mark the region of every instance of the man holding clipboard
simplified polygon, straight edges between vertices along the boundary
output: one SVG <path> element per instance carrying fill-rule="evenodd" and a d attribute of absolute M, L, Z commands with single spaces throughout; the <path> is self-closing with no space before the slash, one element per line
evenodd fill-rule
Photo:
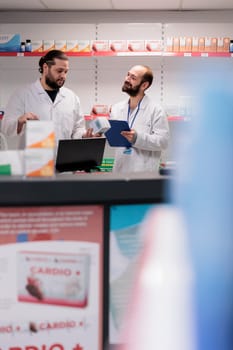
<path fill-rule="evenodd" d="M 167 119 L 162 108 L 155 103 L 145 92 L 151 85 L 153 81 L 153 75 L 152 71 L 148 66 L 140 65 L 136 65 L 130 69 L 126 76 L 121 90 L 129 95 L 129 99 L 118 103 L 112 106 L 110 116 L 111 129 L 105 134 L 111 146 L 111 137 L 107 134 L 112 130 L 113 133 L 114 126 L 112 125 L 115 120 L 124 121 L 120 123 L 114 123 L 119 125 L 122 129 L 119 133 L 125 141 L 125 145 L 122 139 L 116 150 L 113 172 L 122 173 L 147 171 L 158 172 L 161 153 L 161 151 L 167 148 L 169 137 L 169 129 Z"/>

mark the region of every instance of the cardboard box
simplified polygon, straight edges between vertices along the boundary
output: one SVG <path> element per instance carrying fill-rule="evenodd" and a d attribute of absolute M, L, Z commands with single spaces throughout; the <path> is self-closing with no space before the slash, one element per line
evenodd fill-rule
<path fill-rule="evenodd" d="M 95 51 L 99 52 L 100 51 L 108 51 L 110 50 L 109 45 L 109 41 L 107 40 L 95 40 L 97 41 L 92 41 L 92 50 Z"/>
<path fill-rule="evenodd" d="M 52 150 L 55 146 L 55 138 L 54 125 L 52 121 L 51 121 L 32 120 L 34 121 L 27 121 L 26 126 L 26 148 L 52 148 Z"/>
<path fill-rule="evenodd" d="M 175 52 L 179 52 L 180 50 L 180 38 L 178 37 L 174 37 L 173 40 L 173 51 Z"/>
<path fill-rule="evenodd" d="M 60 50 L 64 52 L 67 50 L 67 44 L 66 40 L 55 40 L 55 49 Z"/>
<path fill-rule="evenodd" d="M 1 151 L 0 152 L 0 169 L 1 167 L 0 174 L 3 167 L 4 166 L 8 166 L 9 170 L 9 173 L 6 175 L 23 175 L 24 173 L 24 151 L 22 150 L 3 150 Z"/>
<path fill-rule="evenodd" d="M 92 114 L 99 115 L 109 115 L 109 110 L 108 105 L 102 104 L 95 104 L 92 109 Z"/>
<path fill-rule="evenodd" d="M 69 52 L 76 52 L 80 51 L 78 49 L 78 40 L 67 40 L 66 43 L 66 51 Z"/>
<path fill-rule="evenodd" d="M 219 37 L 217 41 L 217 52 L 229 52 L 230 44 L 230 38 L 226 37 Z"/>
<path fill-rule="evenodd" d="M 102 116 L 103 117 L 97 117 L 90 122 L 90 127 L 93 128 L 93 132 L 94 134 L 99 133 L 104 133 L 108 130 L 109 130 L 111 126 L 107 118 Z"/>
<path fill-rule="evenodd" d="M 198 52 L 204 52 L 205 50 L 205 38 L 203 37 L 199 37 L 198 44 Z"/>
<path fill-rule="evenodd" d="M 0 52 L 20 52 L 21 41 L 20 34 L 0 34 Z"/>
<path fill-rule="evenodd" d="M 44 51 L 43 44 L 43 40 L 32 40 L 31 44 L 32 50 L 32 52 L 42 52 Z"/>
<path fill-rule="evenodd" d="M 185 52 L 186 50 L 186 37 L 180 37 L 180 44 L 179 42 L 180 48 L 180 52 Z"/>
<path fill-rule="evenodd" d="M 173 37 L 167 37 L 166 41 L 165 50 L 165 51 L 170 52 L 174 51 L 173 50 Z"/>
<path fill-rule="evenodd" d="M 54 49 L 55 48 L 55 44 L 54 40 L 43 40 L 43 50 L 45 51 L 49 51 Z"/>
<path fill-rule="evenodd" d="M 162 40 L 146 40 L 145 42 L 145 46 L 146 50 L 154 52 L 161 52 L 163 49 L 162 44 Z"/>
<path fill-rule="evenodd" d="M 192 52 L 198 52 L 199 48 L 199 38 L 197 37 L 192 37 Z"/>
<path fill-rule="evenodd" d="M 109 46 L 110 44 L 110 49 L 113 51 L 119 52 L 121 51 L 125 52 L 123 51 L 128 51 L 127 40 L 110 40 Z"/>
<path fill-rule="evenodd" d="M 128 40 L 128 50 L 131 51 L 135 52 L 136 51 L 145 51 L 145 41 L 143 40 Z"/>
<path fill-rule="evenodd" d="M 90 40 L 78 40 L 78 52 L 91 52 L 91 45 Z"/>
<path fill-rule="evenodd" d="M 191 52 L 192 50 L 192 37 L 186 37 L 185 51 L 187 52 Z"/>
<path fill-rule="evenodd" d="M 28 177 L 47 177 L 54 176 L 55 172 L 54 150 L 52 149 L 40 148 L 31 148 L 25 149 L 24 153 L 25 157 L 25 176 Z"/>

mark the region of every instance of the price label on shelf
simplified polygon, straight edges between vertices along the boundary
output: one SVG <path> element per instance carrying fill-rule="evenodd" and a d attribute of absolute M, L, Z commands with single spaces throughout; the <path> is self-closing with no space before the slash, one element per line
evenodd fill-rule
<path fill-rule="evenodd" d="M 201 53 L 201 57 L 209 57 L 208 53 Z"/>
<path fill-rule="evenodd" d="M 192 53 L 190 52 L 185 52 L 184 55 L 184 57 L 191 57 L 192 55 Z"/>

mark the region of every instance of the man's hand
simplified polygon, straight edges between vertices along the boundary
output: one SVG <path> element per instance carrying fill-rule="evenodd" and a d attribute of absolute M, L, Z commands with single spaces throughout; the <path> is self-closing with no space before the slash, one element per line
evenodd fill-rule
<path fill-rule="evenodd" d="M 39 120 L 39 117 L 36 115 L 30 112 L 26 113 L 18 118 L 17 133 L 18 135 L 22 131 L 23 127 L 27 120 Z"/>
<path fill-rule="evenodd" d="M 137 134 L 135 130 L 131 129 L 130 131 L 122 131 L 121 134 L 123 136 L 132 144 L 134 144 L 136 140 L 137 136 Z"/>
<path fill-rule="evenodd" d="M 83 138 L 97 137 L 101 137 L 102 135 L 99 133 L 93 134 L 93 128 L 89 128 L 85 131 L 87 132 L 83 135 Z"/>

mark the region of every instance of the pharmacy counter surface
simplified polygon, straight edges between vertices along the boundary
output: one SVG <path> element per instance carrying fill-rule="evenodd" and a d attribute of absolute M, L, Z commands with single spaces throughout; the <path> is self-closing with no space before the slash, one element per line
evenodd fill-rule
<path fill-rule="evenodd" d="M 61 174 L 57 175 L 53 178 L 32 178 L 12 177 L 0 176 L 0 206 L 9 205 L 41 205 L 64 204 L 78 204 L 111 203 L 154 202 L 159 203 L 165 201 L 165 192 L 170 178 L 166 176 L 156 176 L 151 173 L 141 173 L 125 175 L 115 175 L 111 173 L 106 173 L 93 173 Z"/>

